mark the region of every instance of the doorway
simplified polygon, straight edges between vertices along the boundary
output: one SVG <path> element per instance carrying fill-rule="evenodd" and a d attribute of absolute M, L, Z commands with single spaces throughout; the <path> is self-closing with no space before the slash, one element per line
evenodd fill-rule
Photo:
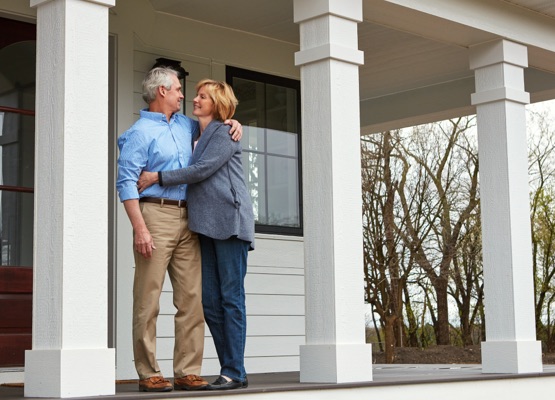
<path fill-rule="evenodd" d="M 34 181 L 35 119 L 35 93 L 36 25 L 0 17 L 0 311 L 0 368 L 23 366 L 25 350 L 30 349 L 32 341 L 32 288 Z"/>

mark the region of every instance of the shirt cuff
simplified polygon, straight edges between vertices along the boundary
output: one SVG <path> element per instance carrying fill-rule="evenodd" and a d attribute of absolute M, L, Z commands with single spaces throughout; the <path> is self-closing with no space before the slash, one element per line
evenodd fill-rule
<path fill-rule="evenodd" d="M 120 189 L 119 194 L 120 200 L 121 202 L 132 199 L 137 199 L 139 198 L 139 194 L 137 189 L 138 188 L 133 186 L 129 186 Z"/>
<path fill-rule="evenodd" d="M 159 171 L 158 174 L 158 182 L 159 186 L 164 186 L 163 183 L 162 175 L 162 171 Z"/>

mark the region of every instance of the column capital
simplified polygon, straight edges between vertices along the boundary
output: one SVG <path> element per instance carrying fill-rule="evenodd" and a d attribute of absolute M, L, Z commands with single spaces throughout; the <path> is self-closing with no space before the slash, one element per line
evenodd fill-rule
<path fill-rule="evenodd" d="M 97 3 L 97 4 L 106 6 L 111 7 L 115 6 L 115 0 L 79 0 L 93 3 Z M 46 3 L 53 1 L 60 1 L 58 0 L 30 0 L 30 6 L 33 7 L 38 7 Z"/>
<path fill-rule="evenodd" d="M 522 104 L 530 104 L 530 94 L 522 90 L 508 87 L 502 87 L 480 92 L 473 93 L 471 96 L 471 101 L 472 105 L 478 105 L 498 101 L 505 100 L 514 102 Z"/>
<path fill-rule="evenodd" d="M 352 20 L 357 22 L 361 22 L 363 18 L 363 13 L 362 0 L 351 0 L 347 1 L 343 0 L 294 0 L 294 22 L 298 23 L 327 14 L 331 14 L 343 18 Z"/>
<path fill-rule="evenodd" d="M 355 49 L 329 43 L 321 46 L 300 51 L 295 53 L 295 65 L 298 66 L 305 65 L 310 63 L 328 59 L 333 59 L 357 65 L 364 65 L 364 54 L 362 51 Z"/>
<path fill-rule="evenodd" d="M 528 67 L 527 47 L 518 43 L 503 39 L 485 43 L 470 48 L 470 68 L 473 70 L 486 67 L 494 64 L 505 63 L 525 68 Z"/>

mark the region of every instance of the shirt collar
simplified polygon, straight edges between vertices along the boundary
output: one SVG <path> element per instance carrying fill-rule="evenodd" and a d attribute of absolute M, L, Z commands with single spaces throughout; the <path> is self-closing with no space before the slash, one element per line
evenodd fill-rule
<path fill-rule="evenodd" d="M 162 113 L 149 111 L 147 107 L 144 109 L 140 110 L 140 116 L 141 118 L 145 118 L 158 122 L 167 122 L 166 115 Z M 170 119 L 170 122 L 174 120 L 176 115 L 177 114 L 173 113 Z"/>

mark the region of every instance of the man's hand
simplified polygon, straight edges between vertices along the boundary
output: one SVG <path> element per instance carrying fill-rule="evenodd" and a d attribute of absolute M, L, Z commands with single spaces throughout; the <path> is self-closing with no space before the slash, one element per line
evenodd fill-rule
<path fill-rule="evenodd" d="M 232 135 L 232 139 L 235 141 L 239 141 L 241 139 L 242 135 L 242 125 L 236 120 L 232 119 L 228 119 L 224 121 L 224 124 L 229 125 L 231 125 L 230 134 Z"/>
<path fill-rule="evenodd" d="M 134 235 L 134 244 L 135 250 L 145 258 L 150 258 L 152 255 L 152 251 L 156 249 L 152 238 L 148 229 L 140 231 L 136 231 Z"/>
<path fill-rule="evenodd" d="M 158 172 L 156 172 L 142 171 L 141 174 L 137 183 L 137 187 L 139 191 L 139 193 L 142 193 L 145 189 L 158 182 Z"/>
<path fill-rule="evenodd" d="M 144 221 L 139 205 L 138 199 L 128 199 L 123 202 L 124 207 L 132 225 L 134 234 L 134 249 L 145 258 L 150 258 L 152 255 L 152 250 L 156 249 L 151 235 Z"/>

